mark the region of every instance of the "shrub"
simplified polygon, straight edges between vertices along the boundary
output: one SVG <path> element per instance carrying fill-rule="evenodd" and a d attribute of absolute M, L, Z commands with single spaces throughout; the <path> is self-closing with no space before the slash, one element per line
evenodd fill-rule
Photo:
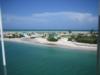
<path fill-rule="evenodd" d="M 71 36 L 69 39 L 68 37 L 68 41 L 72 41 L 72 40 Z"/>
<path fill-rule="evenodd" d="M 54 33 L 50 33 L 52 34 L 49 34 L 47 40 L 50 41 L 57 41 L 61 38 L 56 36 L 58 35 Z"/>
<path fill-rule="evenodd" d="M 75 35 L 71 35 L 68 39 L 68 41 L 76 40 L 75 39 Z"/>
<path fill-rule="evenodd" d="M 89 36 L 83 35 L 78 34 L 80 35 L 76 36 L 78 37 L 74 39 L 78 42 L 88 43 L 95 44 L 97 43 L 97 37 L 94 35 Z"/>

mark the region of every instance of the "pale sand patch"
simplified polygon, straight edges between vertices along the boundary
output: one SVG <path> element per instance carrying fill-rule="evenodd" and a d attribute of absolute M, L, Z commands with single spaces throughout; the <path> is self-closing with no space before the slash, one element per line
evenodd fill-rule
<path fill-rule="evenodd" d="M 8 39 L 10 38 L 4 38 L 5 41 L 9 41 L 22 43 L 33 44 L 41 44 L 51 46 L 55 46 L 67 48 L 78 49 L 83 50 L 87 50 L 96 51 L 97 49 L 97 44 L 93 44 L 81 43 L 76 42 L 68 41 L 64 38 L 61 39 L 56 42 L 51 42 L 43 38 L 36 38 L 32 39 L 28 38 L 14 38 Z"/>

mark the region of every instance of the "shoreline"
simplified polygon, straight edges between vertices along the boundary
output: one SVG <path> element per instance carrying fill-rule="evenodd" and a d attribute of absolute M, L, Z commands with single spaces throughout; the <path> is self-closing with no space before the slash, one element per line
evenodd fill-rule
<path fill-rule="evenodd" d="M 7 38 L 4 38 L 4 41 L 15 42 L 20 43 L 29 44 L 33 45 L 34 44 L 47 46 L 52 47 L 58 47 L 63 48 L 76 49 L 88 51 L 97 51 L 97 45 L 95 44 L 79 43 L 77 42 L 68 41 L 64 41 L 66 40 L 62 39 L 56 42 L 52 42 L 45 40 L 47 39 L 41 38 L 30 39 L 16 38 L 9 38 L 11 39 Z"/>

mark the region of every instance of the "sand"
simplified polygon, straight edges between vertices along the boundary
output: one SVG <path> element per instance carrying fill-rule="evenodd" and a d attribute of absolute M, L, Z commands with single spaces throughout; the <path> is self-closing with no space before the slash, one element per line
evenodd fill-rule
<path fill-rule="evenodd" d="M 28 38 L 14 38 L 8 39 L 10 38 L 4 38 L 5 41 L 8 41 L 21 43 L 32 44 L 36 44 L 47 45 L 52 47 L 53 46 L 61 47 L 65 48 L 69 48 L 83 50 L 87 50 L 88 52 L 88 50 L 92 51 L 96 51 L 97 49 L 97 44 L 93 44 L 81 43 L 76 42 L 68 41 L 64 38 L 61 39 L 56 42 L 51 42 L 43 38 L 36 38 L 32 39 Z"/>

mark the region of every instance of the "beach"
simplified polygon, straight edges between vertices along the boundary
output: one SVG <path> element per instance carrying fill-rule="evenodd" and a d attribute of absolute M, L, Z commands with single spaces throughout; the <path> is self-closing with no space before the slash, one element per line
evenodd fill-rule
<path fill-rule="evenodd" d="M 21 43 L 30 44 L 34 44 L 47 46 L 54 47 L 54 46 L 57 47 L 67 48 L 74 49 L 85 50 L 90 51 L 88 50 L 92 51 L 96 51 L 97 49 L 97 44 L 92 44 L 82 43 L 76 42 L 68 41 L 64 38 L 60 39 L 56 42 L 52 42 L 47 40 L 44 38 L 36 38 L 32 39 L 28 38 L 9 38 L 11 39 L 7 38 L 4 38 L 4 41 L 16 42 Z"/>

